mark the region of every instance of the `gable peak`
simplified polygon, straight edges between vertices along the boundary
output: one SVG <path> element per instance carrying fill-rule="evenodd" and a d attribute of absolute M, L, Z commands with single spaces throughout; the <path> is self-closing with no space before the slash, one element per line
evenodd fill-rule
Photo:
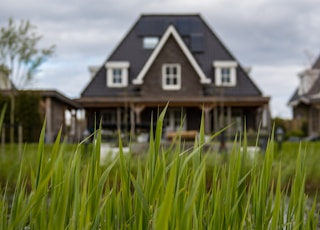
<path fill-rule="evenodd" d="M 179 34 L 175 28 L 174 25 L 170 24 L 169 25 L 167 29 L 161 38 L 158 44 L 152 53 L 144 66 L 138 75 L 136 79 L 133 80 L 133 84 L 134 84 L 138 85 L 143 83 L 143 79 L 149 69 L 164 46 L 170 36 L 172 36 L 175 40 L 195 70 L 198 75 L 200 79 L 200 83 L 207 84 L 211 83 L 211 79 L 207 78 L 198 64 L 190 51 L 183 41 Z"/>

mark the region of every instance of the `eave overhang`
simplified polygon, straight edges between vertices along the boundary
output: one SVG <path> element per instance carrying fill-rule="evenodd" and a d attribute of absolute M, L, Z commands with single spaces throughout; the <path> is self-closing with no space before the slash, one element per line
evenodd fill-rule
<path fill-rule="evenodd" d="M 222 97 L 215 96 L 211 97 L 185 97 L 181 98 L 171 97 L 156 98 L 150 97 L 146 98 L 136 97 L 85 97 L 77 99 L 75 101 L 85 108 L 91 108 L 114 107 L 128 105 L 141 104 L 149 106 L 159 106 L 166 105 L 169 101 L 169 106 L 184 106 L 189 107 L 195 106 L 210 105 L 214 107 L 225 106 L 237 106 L 242 107 L 257 106 L 261 106 L 269 104 L 270 97 L 253 97 L 251 96 L 243 97 L 242 96 L 240 100 L 239 97 Z"/>

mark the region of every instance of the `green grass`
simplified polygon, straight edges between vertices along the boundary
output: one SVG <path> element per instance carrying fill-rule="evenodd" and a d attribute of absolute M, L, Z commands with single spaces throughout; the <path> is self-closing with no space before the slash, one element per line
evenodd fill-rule
<path fill-rule="evenodd" d="M 16 182 L 12 193 L 2 185 L 0 200 L 0 229 L 22 229 L 27 226 L 31 229 L 316 229 L 318 221 L 318 212 L 316 208 L 316 200 L 307 206 L 308 197 L 305 192 L 308 164 L 308 155 L 303 145 L 290 153 L 290 158 L 285 152 L 285 145 L 281 153 L 276 153 L 273 140 L 269 141 L 266 153 L 252 160 L 246 153 L 247 142 L 246 137 L 242 140 L 235 139 L 235 143 L 243 143 L 244 151 L 240 152 L 239 144 L 235 144 L 229 154 L 222 155 L 206 153 L 203 148 L 204 142 L 203 122 L 201 125 L 199 138 L 195 140 L 193 148 L 185 150 L 179 137 L 169 148 L 163 149 L 160 142 L 165 109 L 159 116 L 156 130 L 152 130 L 148 153 L 141 155 L 125 155 L 122 150 L 122 143 L 119 137 L 119 156 L 100 167 L 100 158 L 101 132 L 97 130 L 88 156 L 84 157 L 83 144 L 70 147 L 60 143 L 60 135 L 50 148 L 44 144 L 44 129 L 30 159 L 27 148 L 21 158 L 18 174 L 7 178 L 7 185 L 12 179 Z M 295 165 L 286 182 L 282 177 L 289 158 Z M 30 173 L 23 168 L 29 164 Z"/>
<path fill-rule="evenodd" d="M 24 144 L 22 147 L 22 151 L 20 154 L 18 145 L 7 144 L 6 143 L 4 153 L 1 148 L 0 155 L 0 185 L 2 188 L 6 185 L 8 190 L 12 191 L 14 189 L 17 182 L 18 176 L 21 173 L 22 176 L 27 179 L 27 184 L 30 184 L 30 180 L 31 172 L 36 166 L 37 162 L 37 158 L 38 144 Z M 66 161 L 73 156 L 77 146 L 76 144 L 64 144 L 63 147 L 61 145 L 61 153 Z M 51 157 L 54 145 L 44 145 L 44 159 L 47 160 Z"/>

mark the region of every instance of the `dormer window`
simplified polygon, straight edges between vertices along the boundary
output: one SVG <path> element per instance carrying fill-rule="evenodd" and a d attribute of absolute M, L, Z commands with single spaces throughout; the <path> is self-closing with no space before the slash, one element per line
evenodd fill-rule
<path fill-rule="evenodd" d="M 114 62 L 108 62 L 106 63 L 107 73 L 107 77 L 106 75 L 107 80 L 106 80 L 108 88 L 109 87 L 119 87 L 117 88 L 126 87 L 128 84 L 128 69 L 130 65 L 130 63 L 129 62 L 121 61 L 116 61 Z"/>
<path fill-rule="evenodd" d="M 143 48 L 146 49 L 154 49 L 157 45 L 159 41 L 159 38 L 157 37 L 144 37 L 143 40 Z"/>
<path fill-rule="evenodd" d="M 215 69 L 215 85 L 218 86 L 227 86 L 229 87 L 236 86 L 236 80 L 237 82 L 236 76 L 236 72 L 237 62 L 233 61 L 215 61 L 213 62 L 213 66 Z"/>
<path fill-rule="evenodd" d="M 181 87 L 181 68 L 179 64 L 164 64 L 162 68 L 162 85 L 163 89 L 168 90 L 179 90 Z"/>

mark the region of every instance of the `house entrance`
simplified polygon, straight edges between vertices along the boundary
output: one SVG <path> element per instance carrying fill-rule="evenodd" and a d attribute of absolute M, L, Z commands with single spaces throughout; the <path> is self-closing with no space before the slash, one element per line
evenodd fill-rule
<path fill-rule="evenodd" d="M 183 108 L 168 108 L 164 120 L 164 126 L 165 132 L 168 132 L 177 131 L 181 129 L 181 131 L 185 131 L 187 126 L 186 123 L 186 116 L 185 112 Z"/>

